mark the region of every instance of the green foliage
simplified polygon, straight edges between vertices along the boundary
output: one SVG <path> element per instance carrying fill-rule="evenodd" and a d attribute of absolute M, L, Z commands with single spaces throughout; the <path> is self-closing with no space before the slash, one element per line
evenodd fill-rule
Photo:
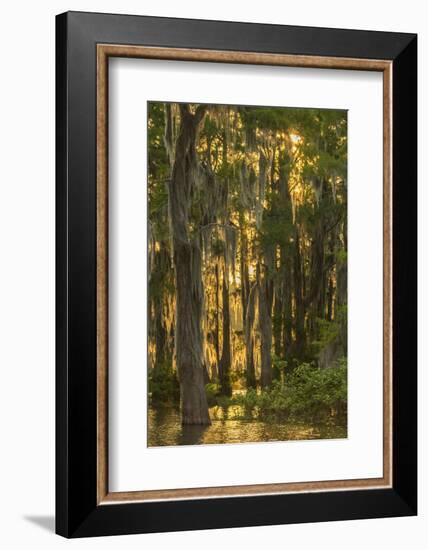
<path fill-rule="evenodd" d="M 151 190 L 150 198 L 149 203 L 149 213 L 150 219 L 162 212 L 167 208 L 168 204 L 168 194 L 166 185 L 158 185 L 155 189 Z"/>
<path fill-rule="evenodd" d="M 293 389 L 290 410 L 292 414 L 303 414 L 313 416 L 331 413 L 332 411 L 340 413 L 346 410 L 347 396 L 347 373 L 346 362 L 342 361 L 342 366 L 320 369 L 316 368 L 308 364 L 303 364 L 296 368 L 291 375 L 290 386 Z"/>
<path fill-rule="evenodd" d="M 176 372 L 172 369 L 172 365 L 168 362 L 160 365 L 156 365 L 156 368 L 150 369 L 148 383 L 150 400 L 152 404 L 161 405 L 165 405 L 173 403 L 178 403 L 180 398 L 180 393 L 179 384 Z"/>
<path fill-rule="evenodd" d="M 319 318 L 316 319 L 318 329 L 318 333 L 319 337 L 313 344 L 320 350 L 327 346 L 330 343 L 337 339 L 340 333 L 340 323 Z"/>
<path fill-rule="evenodd" d="M 282 380 L 284 376 L 288 366 L 287 361 L 284 360 L 274 354 L 272 354 L 272 360 L 273 378 L 276 380 Z"/>
<path fill-rule="evenodd" d="M 289 244 L 289 240 L 294 232 L 294 224 L 293 226 L 291 215 L 287 215 L 287 211 L 283 211 L 276 214 L 268 213 L 263 220 L 263 223 L 261 233 L 261 243 L 264 248 L 266 248 L 270 245 L 276 245 L 285 246 Z"/>
<path fill-rule="evenodd" d="M 218 399 L 220 395 L 221 389 L 221 388 L 220 384 L 216 383 L 208 383 L 205 387 L 206 394 L 209 407 L 210 406 L 214 406 L 218 404 Z"/>
<path fill-rule="evenodd" d="M 148 141 L 150 153 L 148 158 L 149 166 L 149 174 L 159 178 L 164 178 L 168 176 L 168 161 L 163 139 L 165 125 L 164 120 L 164 103 L 149 102 L 148 107 Z"/>
<path fill-rule="evenodd" d="M 340 249 L 336 251 L 336 256 L 338 264 L 346 264 L 347 260 L 347 254 L 346 250 L 342 249 Z"/>
<path fill-rule="evenodd" d="M 257 416 L 261 417 L 273 415 L 279 415 L 297 419 L 313 419 L 320 420 L 332 415 L 346 416 L 347 394 L 347 370 L 346 359 L 341 359 L 336 367 L 320 369 L 311 364 L 303 363 L 293 370 L 286 378 L 284 382 L 275 380 L 269 389 L 261 391 L 249 388 L 245 394 L 235 396 L 228 400 L 228 405 L 240 405 L 247 411 L 251 411 Z"/>

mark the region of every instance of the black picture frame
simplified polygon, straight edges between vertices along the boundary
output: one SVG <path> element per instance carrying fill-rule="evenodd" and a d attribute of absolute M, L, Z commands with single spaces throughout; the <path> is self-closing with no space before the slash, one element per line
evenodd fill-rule
<path fill-rule="evenodd" d="M 417 35 L 409 34 L 164 18 L 69 12 L 56 17 L 56 367 L 56 533 L 66 537 L 78 537 L 280 524 L 415 515 L 417 511 L 417 250 Z M 393 82 L 392 137 L 392 211 L 393 221 L 392 244 L 392 327 L 393 479 L 391 488 L 329 491 L 253 496 L 97 505 L 97 471 L 96 272 L 96 173 L 97 167 L 96 132 L 96 47 L 98 43 L 317 56 L 328 56 L 391 61 Z"/>

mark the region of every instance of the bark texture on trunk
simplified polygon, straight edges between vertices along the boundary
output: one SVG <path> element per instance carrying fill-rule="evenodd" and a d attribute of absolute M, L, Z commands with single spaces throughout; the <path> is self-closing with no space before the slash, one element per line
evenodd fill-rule
<path fill-rule="evenodd" d="M 283 309 L 282 286 L 280 282 L 275 284 L 274 291 L 274 303 L 273 324 L 273 328 L 274 350 L 276 356 L 280 357 L 282 353 L 282 349 L 283 313 Z"/>
<path fill-rule="evenodd" d="M 242 316 L 243 326 L 245 328 L 247 307 L 250 289 L 249 274 L 248 268 L 247 251 L 248 244 L 247 243 L 247 238 L 244 231 L 243 226 L 243 217 L 241 213 L 240 226 L 241 227 L 240 234 L 240 266 L 241 288 Z"/>
<path fill-rule="evenodd" d="M 222 354 L 219 366 L 219 377 L 222 395 L 230 396 L 232 392 L 230 377 L 231 361 L 230 321 L 229 292 L 227 281 L 226 269 L 225 267 L 223 272 L 222 295 L 223 323 L 223 331 Z"/>
<path fill-rule="evenodd" d="M 347 262 L 346 258 L 337 262 L 337 313 L 334 315 L 339 317 L 340 323 L 340 337 L 344 355 L 347 356 L 347 314 L 346 310 L 347 304 L 347 291 L 348 285 Z M 344 236 L 344 250 L 347 254 L 347 240 Z M 343 232 L 345 237 L 347 229 L 345 222 Z"/>
<path fill-rule="evenodd" d="M 300 239 L 299 230 L 296 226 L 295 237 L 295 244 L 294 257 L 293 274 L 295 306 L 295 340 L 293 349 L 293 353 L 298 359 L 302 358 L 305 346 L 305 332 L 304 328 L 305 318 L 304 290 L 303 285 L 302 264 L 300 246 Z"/>
<path fill-rule="evenodd" d="M 159 299 L 154 301 L 155 317 L 155 342 L 156 352 L 155 369 L 159 369 L 160 367 L 164 365 L 166 357 L 166 345 L 167 333 L 163 322 L 162 315 L 162 304 Z"/>
<path fill-rule="evenodd" d="M 215 302 L 216 306 L 215 313 L 215 334 L 214 343 L 216 355 L 216 368 L 218 372 L 218 366 L 220 362 L 220 347 L 219 314 L 220 310 L 219 297 L 220 286 L 219 273 L 219 269 L 218 262 L 216 262 L 215 269 L 215 288 L 216 298 Z"/>
<path fill-rule="evenodd" d="M 247 388 L 256 388 L 256 380 L 254 360 L 254 350 L 255 342 L 254 331 L 255 311 L 258 283 L 254 283 L 249 292 L 245 318 L 245 333 L 246 355 L 246 382 Z"/>
<path fill-rule="evenodd" d="M 264 389 L 272 384 L 272 360 L 271 356 L 272 342 L 272 314 L 273 292 L 273 282 L 270 269 L 271 262 L 269 257 L 265 266 L 259 276 L 259 328 L 261 344 L 261 385 Z"/>
<path fill-rule="evenodd" d="M 285 357 L 288 357 L 292 343 L 292 325 L 293 321 L 292 304 L 292 267 L 291 258 L 285 258 L 284 263 L 283 296 L 284 317 L 283 340 L 283 352 Z"/>
<path fill-rule="evenodd" d="M 310 341 L 316 340 L 318 335 L 317 332 L 317 318 L 324 318 L 324 298 L 325 294 L 324 243 L 325 236 L 324 229 L 324 220 L 320 214 L 317 220 L 311 246 L 311 260 L 310 275 L 309 292 L 306 301 L 306 307 L 309 313 L 310 320 L 309 333 Z"/>
<path fill-rule="evenodd" d="M 197 163 L 195 145 L 198 128 L 205 111 L 205 106 L 199 106 L 194 114 L 191 113 L 188 105 L 180 105 L 181 122 L 175 148 L 172 176 L 169 185 L 169 201 L 176 289 L 176 312 L 175 349 L 177 367 L 179 379 L 183 424 L 210 424 L 209 415 L 204 383 L 203 337 L 202 328 L 203 300 L 203 289 L 201 267 L 201 237 L 197 234 L 191 234 L 189 230 L 189 212 L 196 175 Z"/>
<path fill-rule="evenodd" d="M 281 297 L 281 311 L 278 313 L 281 319 L 282 339 L 282 345 L 277 347 L 281 349 L 284 358 L 289 356 L 292 344 L 293 315 L 292 296 L 293 283 L 292 272 L 292 264 L 293 260 L 292 251 L 292 247 L 288 240 L 280 245 L 280 271 L 277 284 L 279 288 L 279 293 Z M 287 152 L 281 159 L 279 171 L 279 199 L 282 212 L 286 219 L 292 221 L 294 217 L 291 198 L 289 188 L 289 181 L 291 160 Z M 288 229 L 288 237 L 291 237 L 292 232 L 294 223 Z"/>
<path fill-rule="evenodd" d="M 150 278 L 150 296 L 152 304 L 153 322 L 155 329 L 154 333 L 155 345 L 155 357 L 154 368 L 157 369 L 164 365 L 167 360 L 171 358 L 168 353 L 168 333 L 164 316 L 164 303 L 166 296 L 163 286 L 166 277 L 166 273 L 171 269 L 170 258 L 167 249 L 161 245 L 159 250 L 153 253 Z M 157 281 L 157 285 L 153 285 L 153 281 Z"/>

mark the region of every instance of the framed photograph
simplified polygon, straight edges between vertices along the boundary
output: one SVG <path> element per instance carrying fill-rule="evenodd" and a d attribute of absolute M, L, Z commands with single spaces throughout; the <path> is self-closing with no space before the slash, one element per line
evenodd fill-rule
<path fill-rule="evenodd" d="M 416 325 L 416 148 L 417 37 L 409 34 L 70 12 L 57 16 L 57 150 L 57 236 L 56 507 L 57 534 L 74 537 L 415 515 L 417 510 Z"/>

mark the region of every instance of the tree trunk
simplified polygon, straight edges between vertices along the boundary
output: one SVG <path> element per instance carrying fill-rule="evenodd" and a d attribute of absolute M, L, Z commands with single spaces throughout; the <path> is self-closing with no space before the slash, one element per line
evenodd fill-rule
<path fill-rule="evenodd" d="M 254 359 L 254 344 L 255 346 L 254 333 L 255 307 L 257 292 L 257 283 L 254 283 L 249 292 L 245 320 L 245 337 L 246 359 L 246 384 L 247 388 L 256 388 L 256 381 Z"/>
<path fill-rule="evenodd" d="M 347 356 L 347 289 L 348 285 L 347 276 L 347 243 L 346 234 L 347 230 L 345 221 L 343 231 L 343 242 L 344 244 L 343 249 L 345 253 L 345 258 L 337 260 L 337 287 L 336 292 L 337 304 L 335 308 L 335 321 L 338 317 L 340 324 L 340 339 L 344 355 Z"/>
<path fill-rule="evenodd" d="M 284 357 L 288 357 L 292 343 L 292 326 L 293 322 L 292 307 L 292 270 L 291 259 L 287 258 L 284 260 L 283 289 L 283 313 L 284 317 L 283 322 L 283 351 Z"/>
<path fill-rule="evenodd" d="M 232 392 L 230 377 L 231 361 L 230 323 L 230 318 L 229 295 L 226 268 L 225 266 L 223 273 L 222 294 L 223 326 L 222 351 L 222 356 L 219 365 L 219 377 L 222 395 L 230 396 Z"/>
<path fill-rule="evenodd" d="M 164 365 L 166 357 L 166 341 L 167 335 L 162 316 L 162 301 L 158 298 L 154 300 L 155 320 L 155 345 L 156 349 L 155 360 L 155 369 L 157 369 L 163 365 Z"/>
<path fill-rule="evenodd" d="M 283 341 L 282 337 L 283 327 L 283 299 L 282 295 L 283 287 L 282 282 L 278 277 L 275 282 L 274 289 L 274 303 L 273 326 L 273 330 L 274 350 L 276 357 L 281 357 L 282 353 L 282 345 Z"/>
<path fill-rule="evenodd" d="M 201 257 L 200 236 L 189 234 L 189 213 L 197 163 L 195 145 L 198 128 L 205 111 L 205 106 L 199 106 L 194 114 L 191 113 L 188 105 L 180 105 L 181 122 L 176 143 L 171 179 L 169 183 L 169 204 L 175 273 L 176 301 L 175 353 L 180 386 L 180 392 L 183 424 L 210 424 L 208 408 L 204 384 L 203 337 L 202 331 L 203 291 L 201 268 Z"/>
<path fill-rule="evenodd" d="M 154 341 L 155 349 L 154 368 L 157 369 L 163 365 L 168 358 L 167 349 L 167 344 L 168 336 L 164 316 L 164 302 L 167 297 L 164 284 L 169 270 L 171 269 L 170 260 L 168 252 L 164 245 L 160 242 L 160 249 L 153 253 L 149 283 L 149 294 L 152 306 L 152 314 L 153 316 L 151 326 L 154 326 Z"/>
<path fill-rule="evenodd" d="M 280 248 L 280 274 L 279 281 L 282 310 L 280 312 L 282 328 L 282 353 L 284 358 L 288 358 L 292 341 L 293 316 L 292 301 L 292 290 L 293 286 L 292 273 L 292 251 L 287 237 L 287 239 Z M 291 160 L 287 152 L 280 157 L 279 168 L 279 203 L 285 220 L 289 223 L 293 220 L 293 211 L 289 188 L 289 178 L 290 174 Z M 287 235 L 291 236 L 292 228 Z"/>
<path fill-rule="evenodd" d="M 330 274 L 329 278 L 327 294 L 327 303 L 326 320 L 330 322 L 333 320 L 333 306 L 334 290 L 333 279 L 331 275 Z"/>
<path fill-rule="evenodd" d="M 220 326 L 219 319 L 220 308 L 219 297 L 220 285 L 219 274 L 219 268 L 218 263 L 216 260 L 215 271 L 215 278 L 216 282 L 215 287 L 216 298 L 215 302 L 216 306 L 215 313 L 215 333 L 214 340 L 216 356 L 216 365 L 217 373 L 219 368 L 220 358 L 220 343 L 219 324 Z"/>
<path fill-rule="evenodd" d="M 272 360 L 271 356 L 272 344 L 272 313 L 273 291 L 273 283 L 270 268 L 272 264 L 269 252 L 266 262 L 268 264 L 264 266 L 263 273 L 259 273 L 259 327 L 261 343 L 261 385 L 264 389 L 272 384 Z"/>
<path fill-rule="evenodd" d="M 243 225 L 244 222 L 242 213 L 240 213 L 240 267 L 241 289 L 242 317 L 243 325 L 245 328 L 247 307 L 250 289 L 247 252 L 247 239 Z"/>
<path fill-rule="evenodd" d="M 306 301 L 306 307 L 309 313 L 309 333 L 310 341 L 316 340 L 318 335 L 316 321 L 317 317 L 323 317 L 322 311 L 325 286 L 324 267 L 324 224 L 321 213 L 317 213 L 318 218 L 316 222 L 312 239 L 309 290 Z"/>
<path fill-rule="evenodd" d="M 305 311 L 304 298 L 302 284 L 302 268 L 299 231 L 296 226 L 295 239 L 294 264 L 293 269 L 294 286 L 295 308 L 295 339 L 293 353 L 298 359 L 302 359 L 305 349 L 305 332 L 304 328 L 305 316 Z"/>

